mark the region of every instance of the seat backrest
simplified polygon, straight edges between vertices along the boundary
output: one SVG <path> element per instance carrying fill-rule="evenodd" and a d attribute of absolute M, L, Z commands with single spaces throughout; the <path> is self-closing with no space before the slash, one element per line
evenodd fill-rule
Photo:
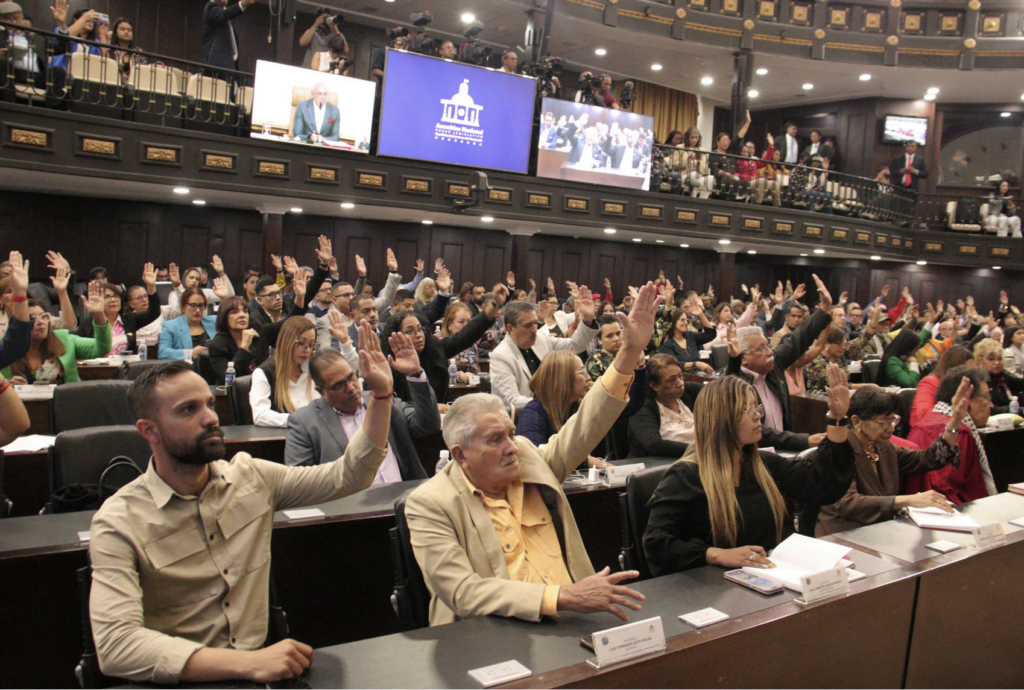
<path fill-rule="evenodd" d="M 724 369 L 728 366 L 729 358 L 728 345 L 721 344 L 712 346 L 711 355 L 711 366 L 717 371 Z"/>
<path fill-rule="evenodd" d="M 104 675 L 100 669 L 91 626 L 91 620 L 89 606 L 92 578 L 92 569 L 90 564 L 76 571 L 80 608 L 83 643 L 83 652 L 79 662 L 75 669 L 75 674 L 81 687 L 85 690 L 110 687 L 114 684 L 114 680 Z"/>
<path fill-rule="evenodd" d="M 389 531 L 393 564 L 395 573 L 395 584 L 392 596 L 392 605 L 404 632 L 429 627 L 430 594 L 425 584 L 421 570 L 415 558 L 411 544 L 411 538 L 405 514 L 406 494 L 399 498 L 395 504 L 396 526 Z"/>
<path fill-rule="evenodd" d="M 914 400 L 916 396 L 916 388 L 908 388 L 899 390 L 897 394 L 900 405 L 900 421 L 895 430 L 895 435 L 905 439 L 910 431 L 910 418 Z"/>
<path fill-rule="evenodd" d="M 669 465 L 640 470 L 627 477 L 624 501 L 620 501 L 621 512 L 623 544 L 621 561 L 623 568 L 637 570 L 640 574 L 639 580 L 649 579 L 651 575 L 643 550 L 643 535 L 647 525 L 650 513 L 649 502 L 654 492 L 660 483 Z"/>
<path fill-rule="evenodd" d="M 146 65 L 134 65 L 130 81 L 138 91 L 169 95 L 180 94 L 181 90 L 181 84 L 178 76 L 163 65 Z"/>
<path fill-rule="evenodd" d="M 162 364 L 161 360 L 139 360 L 141 361 L 122 362 L 119 366 L 115 374 L 116 380 L 124 380 L 133 381 L 140 375 L 149 368 Z"/>
<path fill-rule="evenodd" d="M 0 449 L 0 519 L 7 517 L 10 515 L 13 505 L 6 497 L 4 483 L 5 470 L 4 453 L 2 449 Z"/>
<path fill-rule="evenodd" d="M 249 399 L 249 395 L 251 387 L 251 375 L 247 375 L 236 378 L 230 385 L 227 390 L 233 425 L 253 425 L 253 414 Z"/>
<path fill-rule="evenodd" d="M 193 370 L 198 374 L 206 381 L 208 385 L 216 385 L 218 381 L 217 373 L 213 367 L 208 351 L 204 350 L 193 358 Z"/>
<path fill-rule="evenodd" d="M 881 360 L 865 360 L 862 363 L 862 373 L 866 383 L 877 383 L 880 369 Z"/>
<path fill-rule="evenodd" d="M 116 85 L 120 84 L 119 70 L 116 61 L 97 55 L 88 54 L 83 52 L 76 52 L 71 55 L 69 66 L 70 76 L 74 79 Z"/>
<path fill-rule="evenodd" d="M 231 87 L 226 81 L 193 73 L 187 80 L 185 92 L 187 96 L 202 101 L 208 101 L 225 105 L 231 103 Z"/>
<path fill-rule="evenodd" d="M 133 382 L 126 380 L 101 380 L 61 384 L 55 388 L 52 404 L 53 421 L 52 428 L 54 433 L 89 427 L 128 424 L 135 424 L 128 407 L 127 392 Z"/>
<path fill-rule="evenodd" d="M 242 86 L 237 89 L 235 97 L 235 104 L 241 108 L 247 113 L 251 113 L 252 110 L 254 91 L 253 87 L 247 86 Z"/>
<path fill-rule="evenodd" d="M 118 456 L 128 456 L 143 472 L 147 468 L 152 451 L 149 445 L 132 424 L 79 429 L 59 433 L 49 451 L 50 463 L 50 496 L 59 489 L 72 484 L 97 484 L 104 470 L 112 459 Z"/>

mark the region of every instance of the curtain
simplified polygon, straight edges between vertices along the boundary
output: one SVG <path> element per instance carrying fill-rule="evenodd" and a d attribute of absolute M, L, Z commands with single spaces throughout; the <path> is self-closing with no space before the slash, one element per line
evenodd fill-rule
<path fill-rule="evenodd" d="M 693 94 L 646 82 L 635 80 L 635 100 L 631 112 L 654 116 L 654 131 L 658 141 L 664 143 L 669 132 L 676 129 L 683 131 L 692 126 L 696 126 L 698 117 L 697 97 Z"/>

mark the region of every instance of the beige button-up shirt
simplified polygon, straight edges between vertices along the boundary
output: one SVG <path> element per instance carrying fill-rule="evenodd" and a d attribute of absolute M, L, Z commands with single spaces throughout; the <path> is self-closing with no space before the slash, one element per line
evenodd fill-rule
<path fill-rule="evenodd" d="M 230 460 L 210 463 L 210 480 L 199 496 L 179 496 L 158 476 L 152 462 L 147 472 L 107 500 L 92 520 L 90 550 L 93 570 L 90 615 L 101 668 L 105 674 L 137 681 L 175 684 L 191 655 L 203 646 L 247 650 L 260 649 L 267 636 L 271 533 L 275 511 L 334 500 L 369 487 L 387 451 L 376 447 L 362 431 L 353 436 L 343 457 L 336 462 L 310 467 L 290 467 L 238 453 Z"/>

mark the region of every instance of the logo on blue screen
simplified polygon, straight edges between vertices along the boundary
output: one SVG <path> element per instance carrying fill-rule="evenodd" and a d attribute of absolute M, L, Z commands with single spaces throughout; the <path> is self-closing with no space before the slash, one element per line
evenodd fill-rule
<path fill-rule="evenodd" d="M 443 110 L 441 120 L 435 127 L 435 139 L 439 139 L 478 146 L 483 146 L 484 130 L 479 128 L 480 122 L 480 114 L 484 107 L 476 104 L 469 94 L 469 79 L 465 79 L 459 87 L 459 91 L 449 99 L 441 99 Z"/>

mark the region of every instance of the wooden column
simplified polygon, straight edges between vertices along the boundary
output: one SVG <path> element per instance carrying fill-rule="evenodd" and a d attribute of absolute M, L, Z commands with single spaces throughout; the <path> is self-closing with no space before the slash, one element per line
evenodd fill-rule
<path fill-rule="evenodd" d="M 735 253 L 719 252 L 718 279 L 716 289 L 716 303 L 720 301 L 724 301 L 728 299 L 733 290 L 733 286 L 735 266 Z"/>
<path fill-rule="evenodd" d="M 511 229 L 507 231 L 512 235 L 512 247 L 510 268 L 516 277 L 516 287 L 529 291 L 529 278 L 533 277 L 538 283 L 538 290 L 540 290 L 541 278 L 529 275 L 529 255 L 531 244 L 531 236 L 536 232 L 532 230 L 525 230 Z"/>
<path fill-rule="evenodd" d="M 262 250 L 263 270 L 265 274 L 273 276 L 276 272 L 270 258 L 271 254 L 281 255 L 282 251 L 282 225 L 283 213 L 277 213 L 263 212 Z"/>

